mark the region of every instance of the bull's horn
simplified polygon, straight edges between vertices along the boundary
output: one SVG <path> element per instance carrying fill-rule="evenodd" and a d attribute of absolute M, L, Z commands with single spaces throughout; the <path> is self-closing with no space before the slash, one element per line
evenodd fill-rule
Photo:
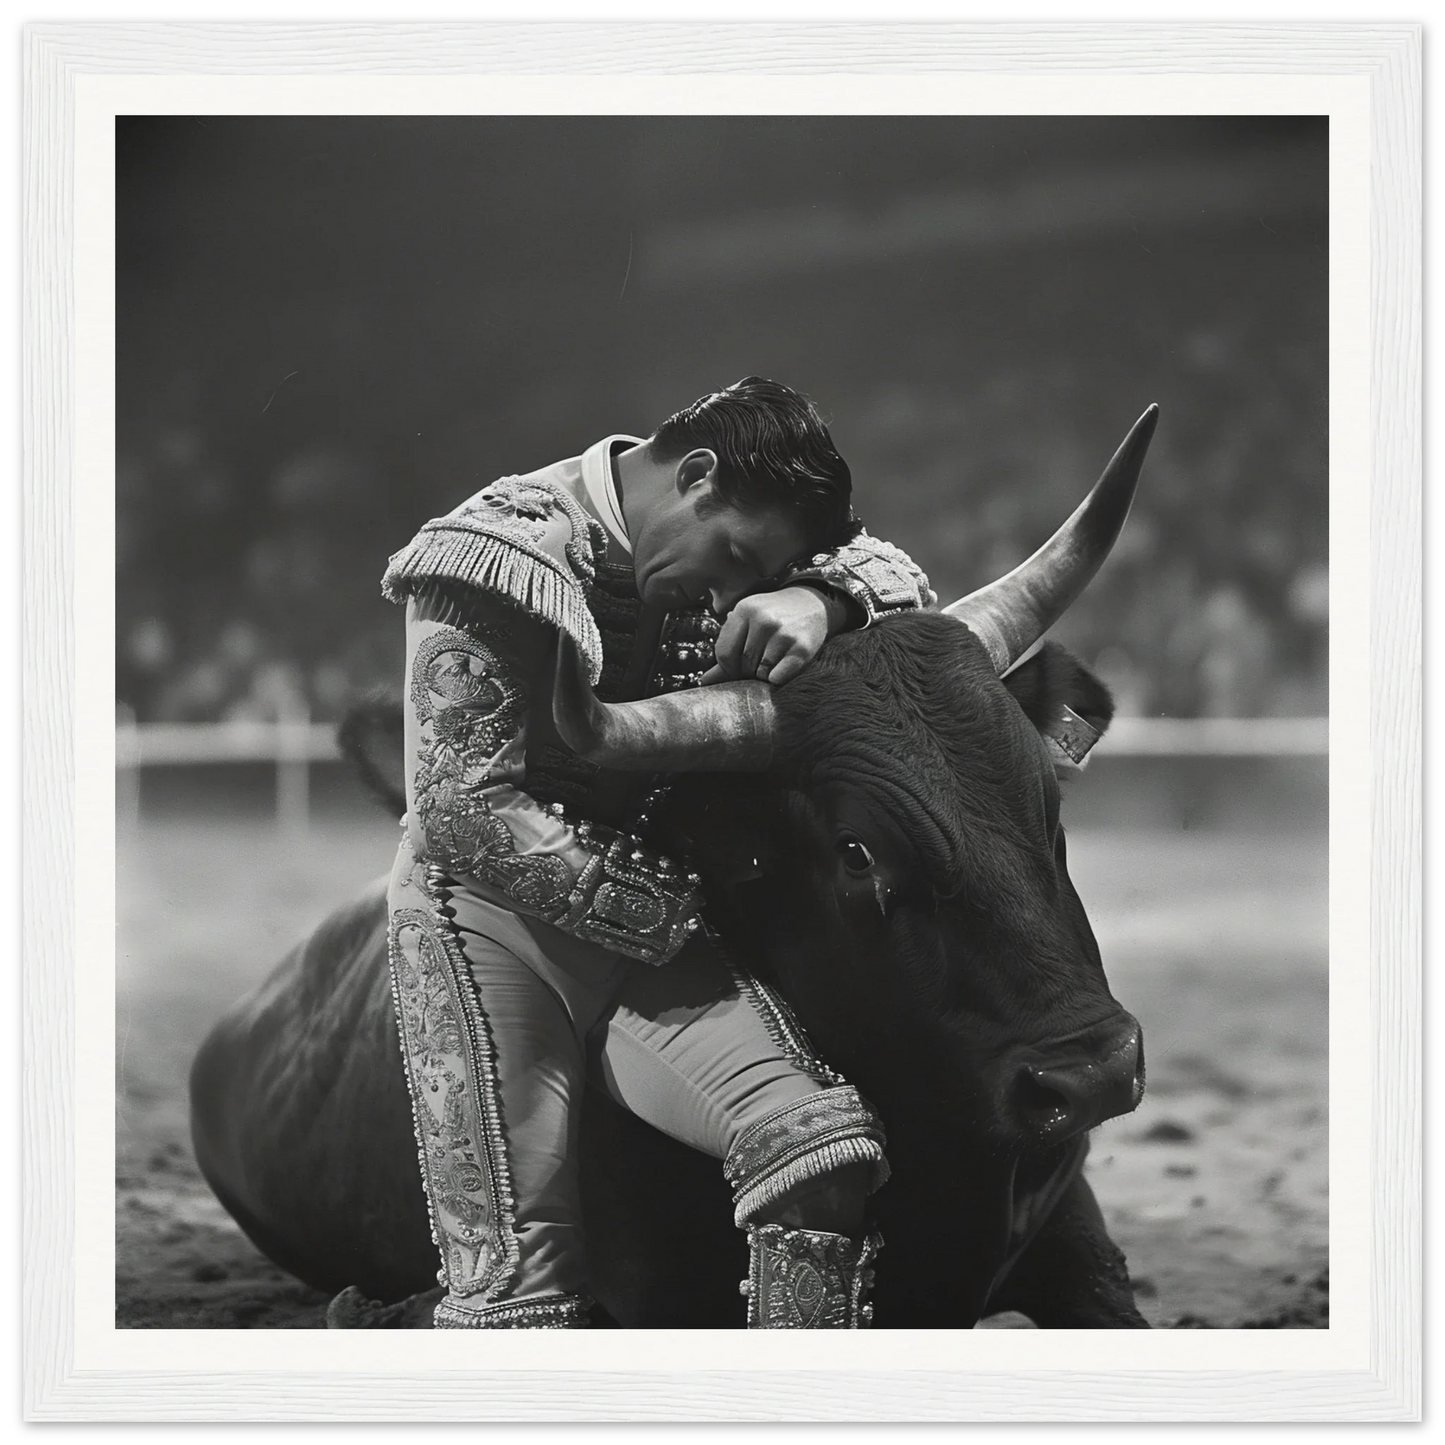
<path fill-rule="evenodd" d="M 1159 406 L 1151 404 L 1132 428 L 1094 487 L 1061 528 L 1034 554 L 1008 574 L 943 609 L 968 625 L 986 648 L 998 673 L 1002 674 L 1060 618 L 1100 568 L 1119 535 L 1133 499 L 1142 464 L 1157 423 Z"/>
<path fill-rule="evenodd" d="M 763 771 L 772 760 L 776 724 L 771 685 L 757 681 L 730 682 L 626 703 L 608 704 L 598 699 L 588 683 L 578 651 L 569 638 L 560 639 L 552 715 L 559 735 L 572 751 L 602 767 L 641 771 Z"/>

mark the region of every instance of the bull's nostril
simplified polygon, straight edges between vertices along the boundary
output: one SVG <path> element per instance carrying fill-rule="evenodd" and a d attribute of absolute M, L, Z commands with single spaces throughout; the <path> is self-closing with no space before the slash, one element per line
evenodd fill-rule
<path fill-rule="evenodd" d="M 1135 1021 L 1127 1018 L 1127 1027 L 1121 1029 L 1115 1021 L 1053 1047 L 1048 1057 L 1016 1060 L 1008 1088 L 1007 1106 L 1016 1125 L 1040 1143 L 1069 1137 L 1136 1108 L 1142 1099 L 1144 1084 L 1144 1057 L 1141 1031 Z"/>
<path fill-rule="evenodd" d="M 1067 1093 L 1046 1081 L 1037 1069 L 1027 1068 L 1020 1073 L 1017 1083 L 1016 1101 L 1021 1117 L 1028 1126 L 1037 1129 L 1056 1129 L 1066 1124 L 1071 1114 L 1072 1101 Z"/>

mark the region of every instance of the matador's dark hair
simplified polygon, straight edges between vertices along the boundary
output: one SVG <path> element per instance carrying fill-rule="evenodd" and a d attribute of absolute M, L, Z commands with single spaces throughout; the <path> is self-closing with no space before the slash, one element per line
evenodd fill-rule
<path fill-rule="evenodd" d="M 778 382 L 752 376 L 704 396 L 664 421 L 649 440 L 657 457 L 678 458 L 699 447 L 713 451 L 718 458 L 717 489 L 722 500 L 743 510 L 782 508 L 796 515 L 813 548 L 833 548 L 851 539 L 859 529 L 851 508 L 851 474 L 817 409 L 805 396 Z"/>

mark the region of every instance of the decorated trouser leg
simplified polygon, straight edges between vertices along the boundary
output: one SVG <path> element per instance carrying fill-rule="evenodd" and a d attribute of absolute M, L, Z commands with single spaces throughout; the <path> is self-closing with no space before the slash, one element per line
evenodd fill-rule
<path fill-rule="evenodd" d="M 661 970 L 633 966 L 623 984 L 616 1005 L 594 1037 L 604 1081 L 613 1097 L 663 1132 L 721 1160 L 734 1194 L 735 1222 L 749 1234 L 750 1274 L 742 1283 L 749 1328 L 861 1328 L 872 1321 L 866 1299 L 881 1238 L 863 1231 L 865 1197 L 887 1179 L 881 1124 L 865 1100 L 816 1058 L 790 1011 L 772 991 L 730 969 L 701 943 Z M 714 1002 L 689 1014 L 681 1001 L 711 996 Z"/>
<path fill-rule="evenodd" d="M 575 1327 L 587 1324 L 590 1305 L 577 1173 L 577 1134 L 588 1061 L 615 1098 L 656 1128 L 721 1160 L 734 1189 L 738 1223 L 749 1229 L 755 1253 L 749 1323 L 825 1327 L 864 1324 L 861 1300 L 870 1248 L 847 1237 L 787 1226 L 826 1199 L 832 1182 L 861 1196 L 886 1178 L 881 1129 L 865 1101 L 810 1056 L 800 1031 L 770 994 L 733 972 L 701 939 L 663 967 L 634 963 L 489 903 L 415 864 L 403 845 L 391 888 L 393 985 L 433 1226 L 447 1292 L 434 1316 L 437 1327 Z"/>
<path fill-rule="evenodd" d="M 575 1159 L 585 1065 L 583 1035 L 610 1001 L 622 970 L 618 957 L 539 926 L 545 950 L 520 916 L 459 889 L 435 870 L 416 864 L 404 841 L 390 886 L 392 981 L 434 1238 L 442 1259 L 438 1280 L 447 1290 L 433 1317 L 437 1328 L 583 1327 L 590 1311 Z"/>

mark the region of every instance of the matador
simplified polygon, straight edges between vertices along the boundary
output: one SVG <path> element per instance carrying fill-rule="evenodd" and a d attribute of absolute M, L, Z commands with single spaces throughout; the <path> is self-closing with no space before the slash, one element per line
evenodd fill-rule
<path fill-rule="evenodd" d="M 744 676 L 784 685 L 835 632 L 935 601 L 924 576 L 902 552 L 862 531 L 851 510 L 851 475 L 814 406 L 787 386 L 753 377 L 699 399 L 646 437 L 608 436 L 577 457 L 487 485 L 391 557 L 382 589 L 406 610 L 406 818 L 389 889 L 391 978 L 444 1297 L 434 1311 L 438 1328 L 586 1327 L 595 1318 L 579 1201 L 578 1134 L 582 1092 L 589 1080 L 657 1129 L 719 1160 L 750 1247 L 746 1316 L 749 1327 L 860 1328 L 871 1319 L 867 1298 L 878 1241 L 866 1224 L 867 1197 L 887 1179 L 883 1127 L 866 1099 L 818 1060 L 780 999 L 726 958 L 701 923 L 697 877 L 638 838 L 657 779 L 600 770 L 568 751 L 553 728 L 551 703 L 559 638 L 571 641 L 599 697 L 621 702 Z"/>

